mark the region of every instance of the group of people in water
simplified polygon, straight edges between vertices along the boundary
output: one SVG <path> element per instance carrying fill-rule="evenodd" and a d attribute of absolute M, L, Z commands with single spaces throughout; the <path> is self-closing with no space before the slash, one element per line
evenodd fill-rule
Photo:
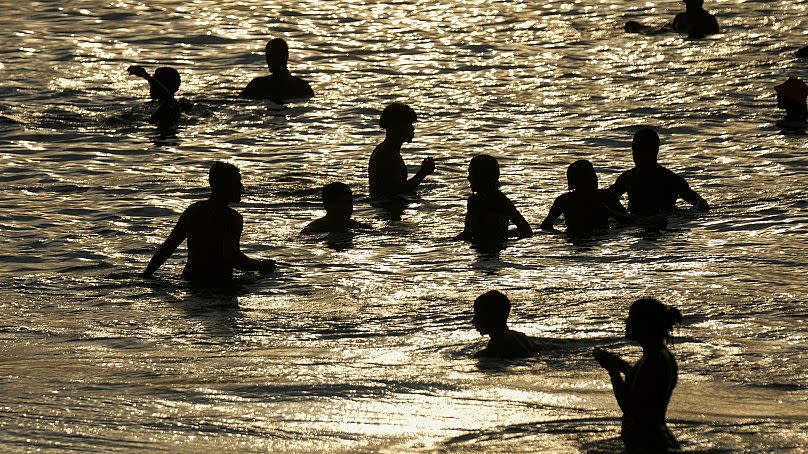
<path fill-rule="evenodd" d="M 562 216 L 569 236 L 586 237 L 609 226 L 609 220 L 655 229 L 666 227 L 665 215 L 671 213 L 680 197 L 698 211 L 709 210 L 709 205 L 683 178 L 658 163 L 660 139 L 655 130 L 643 127 L 634 134 L 631 147 L 635 167 L 622 173 L 609 188 L 599 189 L 596 170 L 590 160 L 577 160 L 567 167 L 568 192 L 557 197 L 539 228 L 552 231 Z M 678 377 L 676 361 L 666 346 L 673 326 L 682 322 L 680 310 L 647 297 L 633 302 L 626 320 L 625 338 L 641 345 L 643 356 L 633 365 L 614 354 L 596 347 L 593 358 L 608 372 L 618 405 L 623 413 L 621 436 L 629 452 L 663 452 L 680 446 L 665 423 L 665 413 Z M 183 241 L 187 240 L 187 260 L 181 276 L 196 285 L 221 286 L 233 283 L 233 269 L 268 273 L 277 269 L 275 260 L 250 258 L 239 250 L 244 218 L 228 205 L 240 201 L 243 189 L 240 170 L 230 163 L 215 162 L 209 170 L 210 198 L 189 205 L 142 273 L 149 277 L 166 261 Z M 510 238 L 524 238 L 534 235 L 531 225 L 499 187 L 500 165 L 495 157 L 481 153 L 470 160 L 468 170 L 470 188 L 463 228 L 454 239 L 468 241 L 481 249 L 500 246 Z M 415 111 L 405 103 L 393 102 L 382 111 L 378 124 L 385 132 L 384 140 L 371 152 L 368 167 L 368 190 L 374 199 L 393 199 L 412 192 L 435 170 L 434 158 L 426 157 L 415 174 L 410 176 L 402 156 L 402 146 L 414 139 Z M 508 358 L 533 357 L 543 346 L 526 335 L 508 328 L 507 320 L 512 304 L 505 295 L 494 289 L 474 300 L 472 323 L 481 335 L 491 336 L 487 346 L 477 356 Z M 271 75 L 254 79 L 239 93 L 242 98 L 269 100 L 279 103 L 315 95 L 310 85 L 288 71 L 288 45 L 278 37 L 268 43 L 264 52 Z M 175 96 L 181 81 L 175 69 L 161 66 L 151 76 L 141 66 L 131 66 L 128 73 L 148 80 L 151 97 L 159 103 L 150 120 L 160 125 L 174 124 L 192 104 Z M 353 219 L 353 192 L 348 185 L 335 181 L 322 187 L 322 201 L 326 215 L 309 223 L 300 233 L 329 233 L 371 228 Z M 671 24 L 656 29 L 634 22 L 626 23 L 626 31 L 653 34 L 674 31 L 696 38 L 720 32 L 717 20 L 703 8 L 703 0 L 685 0 L 687 10 L 677 15 Z M 787 111 L 782 125 L 791 126 L 808 121 L 808 84 L 793 76 L 774 88 L 779 106 Z M 628 197 L 627 208 L 619 201 L 625 193 Z"/>

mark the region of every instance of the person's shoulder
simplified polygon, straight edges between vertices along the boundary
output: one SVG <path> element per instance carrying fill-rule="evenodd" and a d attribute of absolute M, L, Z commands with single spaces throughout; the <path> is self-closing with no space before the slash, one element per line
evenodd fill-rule
<path fill-rule="evenodd" d="M 305 96 L 313 96 L 314 92 L 309 82 L 298 76 L 292 76 L 292 79 L 295 85 L 296 90 Z"/>
<path fill-rule="evenodd" d="M 325 218 L 318 218 L 310 223 L 302 229 L 301 234 L 310 234 L 323 233 L 326 231 L 326 227 Z"/>
<path fill-rule="evenodd" d="M 270 91 L 273 81 L 272 75 L 268 76 L 262 76 L 252 79 L 242 91 L 240 95 L 242 97 L 257 99 L 267 98 L 271 95 Z"/>

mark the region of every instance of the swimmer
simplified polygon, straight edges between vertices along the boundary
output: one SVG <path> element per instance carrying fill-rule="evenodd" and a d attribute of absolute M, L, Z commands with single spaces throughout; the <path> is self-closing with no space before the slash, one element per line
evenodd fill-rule
<path fill-rule="evenodd" d="M 150 98 L 159 102 L 159 106 L 152 114 L 150 118 L 152 122 L 162 126 L 166 126 L 174 124 L 179 120 L 180 114 L 183 110 L 187 110 L 190 106 L 190 102 L 184 99 L 176 100 L 174 96 L 180 86 L 180 76 L 176 69 L 169 67 L 160 67 L 156 69 L 153 76 L 150 76 L 142 66 L 133 65 L 126 70 L 129 74 L 143 78 L 148 81 Z"/>
<path fill-rule="evenodd" d="M 686 34 L 692 38 L 699 38 L 711 34 L 715 34 L 719 33 L 719 26 L 715 16 L 706 11 L 703 7 L 704 0 L 684 0 L 686 7 L 686 11 L 679 13 L 675 16 L 671 25 L 672 30 L 679 33 Z"/>
<path fill-rule="evenodd" d="M 350 218 L 353 212 L 353 200 L 351 188 L 342 182 L 335 182 L 323 186 L 321 198 L 327 214 L 324 217 L 314 220 L 302 230 L 302 234 L 320 233 L 343 232 L 357 228 L 369 227 Z"/>
<path fill-rule="evenodd" d="M 412 192 L 417 188 L 426 177 L 434 172 L 434 160 L 430 157 L 423 159 L 419 171 L 409 180 L 406 166 L 401 155 L 401 148 L 403 143 L 412 141 L 414 137 L 414 124 L 416 120 L 416 115 L 413 109 L 406 104 L 395 102 L 387 106 L 380 115 L 379 126 L 385 130 L 385 140 L 374 149 L 371 155 L 368 168 L 369 180 L 369 191 L 372 196 L 390 197 Z"/>
<path fill-rule="evenodd" d="M 240 238 L 243 227 L 243 217 L 227 205 L 241 201 L 243 187 L 239 170 L 232 164 L 217 162 L 210 167 L 209 178 L 211 193 L 209 200 L 195 202 L 184 211 L 169 236 L 156 252 L 143 273 L 143 277 L 149 277 L 168 259 L 179 245 L 187 238 L 188 242 L 187 261 L 181 277 L 194 283 L 208 286 L 227 285 L 232 283 L 234 268 L 245 271 L 272 272 L 277 267 L 272 259 L 256 259 L 250 258 L 240 251 Z"/>
<path fill-rule="evenodd" d="M 499 165 L 496 159 L 489 155 L 477 155 L 470 161 L 468 179 L 472 192 L 468 199 L 464 226 L 464 230 L 455 238 L 485 245 L 490 245 L 504 242 L 509 237 L 525 238 L 532 236 L 533 232 L 529 224 L 512 203 L 500 190 L 499 178 L 500 174 Z M 517 229 L 509 231 L 509 225 L 512 221 Z"/>
<path fill-rule="evenodd" d="M 658 134 L 651 128 L 643 128 L 635 133 L 632 142 L 633 159 L 635 164 L 633 169 L 623 172 L 609 189 L 618 200 L 624 193 L 628 192 L 628 210 L 632 215 L 643 216 L 652 216 L 673 210 L 679 197 L 691 204 L 696 211 L 704 211 L 709 209 L 709 205 L 703 198 L 690 188 L 685 179 L 657 163 L 660 142 Z"/>
<path fill-rule="evenodd" d="M 789 128 L 805 129 L 808 121 L 808 108 L 806 104 L 806 99 L 808 96 L 808 85 L 797 77 L 791 77 L 783 83 L 774 87 L 777 97 L 778 108 L 779 107 L 785 110 L 786 114 L 784 118 L 776 123 L 779 127 Z"/>
<path fill-rule="evenodd" d="M 495 290 L 484 293 L 474 301 L 474 314 L 471 322 L 480 334 L 491 336 L 486 347 L 475 355 L 479 357 L 520 358 L 533 356 L 539 349 L 538 345 L 526 335 L 508 328 L 507 321 L 511 307 L 511 301 L 501 292 Z"/>
<path fill-rule="evenodd" d="M 553 230 L 553 225 L 563 213 L 567 233 L 576 236 L 590 236 L 595 229 L 602 229 L 608 227 L 608 219 L 612 218 L 625 223 L 631 222 L 631 218 L 628 212 L 620 203 L 613 193 L 604 189 L 598 189 L 598 182 L 596 173 L 590 161 L 586 160 L 577 160 L 567 168 L 567 179 L 570 192 L 563 194 L 556 198 L 547 216 L 540 226 L 545 230 Z"/>
<path fill-rule="evenodd" d="M 268 42 L 265 48 L 265 55 L 268 67 L 271 75 L 254 78 L 242 91 L 239 97 L 253 99 L 268 99 L 278 103 L 293 99 L 309 98 L 315 95 L 308 82 L 299 77 L 292 75 L 287 67 L 289 55 L 288 44 L 282 38 L 275 38 Z"/>
<path fill-rule="evenodd" d="M 623 413 L 621 435 L 627 452 L 660 453 L 679 448 L 679 444 L 666 424 L 666 411 L 678 378 L 678 368 L 674 357 L 666 346 L 673 326 L 681 323 L 682 315 L 677 308 L 665 305 L 654 299 L 639 299 L 631 305 L 625 328 L 625 339 L 638 342 L 643 350 L 642 357 L 633 366 L 615 354 L 596 347 L 593 353 L 596 360 L 609 374 L 616 400 Z"/>

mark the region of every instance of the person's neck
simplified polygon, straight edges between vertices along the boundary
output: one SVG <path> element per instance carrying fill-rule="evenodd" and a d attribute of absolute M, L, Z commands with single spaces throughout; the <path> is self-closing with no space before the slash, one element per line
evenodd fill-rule
<path fill-rule="evenodd" d="M 341 228 L 346 229 L 350 222 L 350 217 L 348 218 L 326 212 L 326 214 L 324 217 L 325 220 L 329 225 L 343 227 Z"/>
<path fill-rule="evenodd" d="M 666 348 L 664 340 L 647 340 L 640 343 L 643 350 L 643 355 L 648 354 L 662 350 Z"/>
<path fill-rule="evenodd" d="M 283 67 L 283 68 L 270 69 L 270 73 L 273 75 L 280 77 L 285 77 L 283 78 L 291 77 L 291 74 L 287 67 Z"/>
<path fill-rule="evenodd" d="M 691 14 L 700 14 L 704 12 L 705 12 L 703 6 L 699 6 L 693 5 L 695 6 L 686 6 L 686 13 Z"/>
<path fill-rule="evenodd" d="M 496 329 L 492 329 L 489 333 L 489 335 L 492 340 L 499 339 L 503 338 L 508 333 L 509 329 L 506 324 L 505 325 L 501 327 Z"/>
<path fill-rule="evenodd" d="M 229 205 L 230 201 L 226 198 L 217 194 L 213 194 L 212 193 L 209 199 L 209 202 L 216 207 L 225 207 Z"/>
<path fill-rule="evenodd" d="M 401 149 L 404 142 L 401 140 L 390 136 L 386 136 L 382 144 L 384 145 L 385 149 L 391 152 L 400 153 Z"/>

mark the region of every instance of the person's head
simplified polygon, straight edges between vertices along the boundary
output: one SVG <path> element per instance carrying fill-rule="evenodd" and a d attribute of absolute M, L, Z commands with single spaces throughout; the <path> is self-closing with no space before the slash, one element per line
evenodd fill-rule
<path fill-rule="evenodd" d="M 468 180 L 473 192 L 497 189 L 499 186 L 499 181 L 500 171 L 498 161 L 490 155 L 482 154 L 472 158 L 469 164 L 469 171 Z"/>
<path fill-rule="evenodd" d="M 237 167 L 233 164 L 221 162 L 215 162 L 211 167 L 209 173 L 209 182 L 211 189 L 212 197 L 220 198 L 224 200 L 228 203 L 240 201 L 242 192 L 244 188 L 241 182 L 241 176 Z"/>
<path fill-rule="evenodd" d="M 324 186 L 322 190 L 322 200 L 328 216 L 333 216 L 347 220 L 351 217 L 353 210 L 353 205 L 352 192 L 349 186 L 340 182 L 333 182 Z"/>
<path fill-rule="evenodd" d="M 686 9 L 691 10 L 699 10 L 703 9 L 704 0 L 683 0 L 686 6 Z"/>
<path fill-rule="evenodd" d="M 629 310 L 629 315 L 626 320 L 625 335 L 627 339 L 636 341 L 643 345 L 653 345 L 665 342 L 669 339 L 670 333 L 674 325 L 680 324 L 682 320 L 682 313 L 676 308 L 662 303 L 655 299 L 649 298 L 635 300 Z"/>
<path fill-rule="evenodd" d="M 268 67 L 271 73 L 282 72 L 286 70 L 289 56 L 289 51 L 287 43 L 282 38 L 274 38 L 268 42 L 265 48 L 265 55 Z"/>
<path fill-rule="evenodd" d="M 415 111 L 407 105 L 399 102 L 394 102 L 385 107 L 380 116 L 379 121 L 379 126 L 386 131 L 387 137 L 402 142 L 411 142 L 414 136 L 414 124 L 417 119 Z"/>
<path fill-rule="evenodd" d="M 783 83 L 774 87 L 775 92 L 777 93 L 778 107 L 785 109 L 797 109 L 806 110 L 806 98 L 808 98 L 808 85 L 803 81 L 796 77 L 791 77 Z"/>
<path fill-rule="evenodd" d="M 597 175 L 591 162 L 587 160 L 578 160 L 569 165 L 567 172 L 566 172 L 569 190 L 584 189 L 597 189 L 598 185 Z"/>
<path fill-rule="evenodd" d="M 503 293 L 493 290 L 480 295 L 474 302 L 474 313 L 472 323 L 481 335 L 495 335 L 507 330 L 507 319 L 509 315 L 511 307 L 511 302 Z"/>
<path fill-rule="evenodd" d="M 159 67 L 154 71 L 153 78 L 160 82 L 163 86 L 173 94 L 177 92 L 180 86 L 180 76 L 177 70 L 171 67 Z M 153 99 L 157 99 L 161 96 L 162 90 L 158 90 L 154 86 L 150 86 L 150 97 Z"/>
<path fill-rule="evenodd" d="M 634 163 L 638 167 L 644 167 L 655 164 L 657 161 L 660 144 L 660 140 L 658 134 L 652 128 L 642 128 L 634 134 L 632 142 L 632 150 Z"/>

